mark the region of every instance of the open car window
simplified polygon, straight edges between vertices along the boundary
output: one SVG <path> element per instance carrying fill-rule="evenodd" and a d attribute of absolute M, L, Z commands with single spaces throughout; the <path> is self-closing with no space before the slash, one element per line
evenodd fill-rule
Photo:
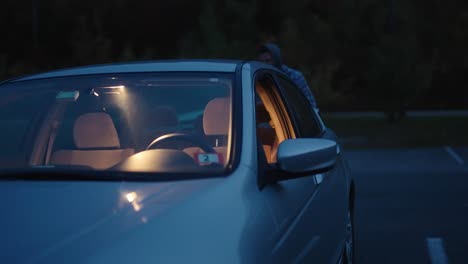
<path fill-rule="evenodd" d="M 0 122 L 1 132 L 0 169 L 41 167 L 54 168 L 156 172 L 211 172 L 215 170 L 224 170 L 231 160 L 230 151 L 233 140 L 231 131 L 232 99 L 232 74 L 195 73 L 191 74 L 174 73 L 154 74 L 123 74 L 67 77 L 27 81 L 8 84 L 2 87 L 2 99 L 0 99 Z"/>
<path fill-rule="evenodd" d="M 266 161 L 271 164 L 276 162 L 277 160 L 276 154 L 280 143 L 287 139 L 295 138 L 295 132 L 284 102 L 280 94 L 279 88 L 270 75 L 266 75 L 260 74 L 257 78 L 255 83 L 256 103 L 256 125 L 257 137 L 260 141 L 265 153 Z"/>

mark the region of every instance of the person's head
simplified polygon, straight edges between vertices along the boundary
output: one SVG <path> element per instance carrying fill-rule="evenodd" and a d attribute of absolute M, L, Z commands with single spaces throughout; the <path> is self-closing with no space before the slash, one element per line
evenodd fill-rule
<path fill-rule="evenodd" d="M 281 56 L 280 49 L 276 44 L 268 42 L 261 46 L 257 54 L 257 60 L 271 65 L 281 69 L 282 64 L 281 60 Z"/>
<path fill-rule="evenodd" d="M 273 58 L 271 53 L 267 51 L 262 51 L 264 52 L 259 53 L 257 59 L 262 62 L 268 64 L 273 65 Z"/>

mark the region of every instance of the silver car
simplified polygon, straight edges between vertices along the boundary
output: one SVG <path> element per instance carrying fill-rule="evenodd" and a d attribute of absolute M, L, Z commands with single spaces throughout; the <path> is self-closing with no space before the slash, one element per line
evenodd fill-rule
<path fill-rule="evenodd" d="M 280 71 L 268 65 L 256 62 L 178 60 L 90 66 L 49 72 L 6 81 L 0 84 L 0 192 L 4 198 L 0 205 L 1 263 L 353 263 L 353 217 L 354 185 L 334 133 L 328 129 L 296 86 Z"/>

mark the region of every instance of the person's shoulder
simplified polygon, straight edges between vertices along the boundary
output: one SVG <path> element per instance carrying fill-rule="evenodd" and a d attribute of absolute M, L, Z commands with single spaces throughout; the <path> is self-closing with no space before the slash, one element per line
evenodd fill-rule
<path fill-rule="evenodd" d="M 302 73 L 298 70 L 291 68 L 285 65 L 282 66 L 283 71 L 287 73 L 287 74 L 291 79 L 304 78 Z"/>

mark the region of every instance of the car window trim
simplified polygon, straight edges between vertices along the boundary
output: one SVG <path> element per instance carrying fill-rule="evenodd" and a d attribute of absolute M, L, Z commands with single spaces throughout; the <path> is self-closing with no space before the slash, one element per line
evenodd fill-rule
<path fill-rule="evenodd" d="M 242 69 L 244 65 L 243 63 L 239 63 L 236 67 L 232 80 L 231 99 L 231 141 L 230 139 L 231 147 L 229 153 L 230 163 L 225 166 L 226 174 L 231 174 L 239 165 L 241 160 L 241 156 L 243 137 L 243 133 L 242 133 L 244 124 L 243 123 L 242 111 L 243 107 L 242 80 Z"/>

